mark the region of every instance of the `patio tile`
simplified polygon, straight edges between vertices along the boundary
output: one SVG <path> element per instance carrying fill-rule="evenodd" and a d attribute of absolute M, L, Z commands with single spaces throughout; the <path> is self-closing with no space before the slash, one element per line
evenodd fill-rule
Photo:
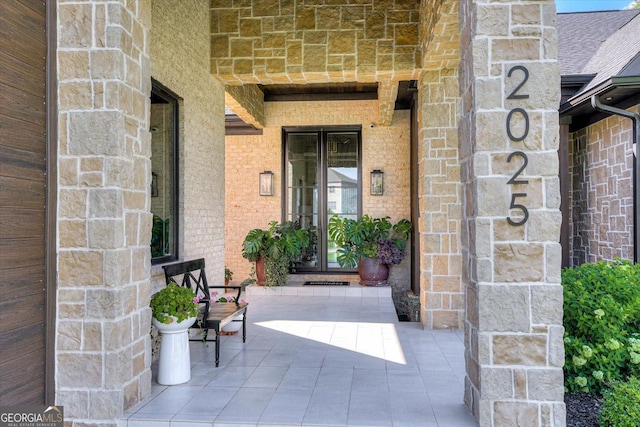
<path fill-rule="evenodd" d="M 435 415 L 431 406 L 426 392 L 414 391 L 407 390 L 405 391 L 392 391 L 390 395 L 390 404 L 394 426 L 413 427 L 433 427 L 437 426 Z M 415 405 L 416 400 L 424 403 Z"/>
<path fill-rule="evenodd" d="M 400 392 L 421 392 L 426 393 L 426 389 L 419 371 L 417 370 L 393 370 L 387 369 L 387 373 L 388 387 L 391 393 Z"/>
<path fill-rule="evenodd" d="M 233 422 L 244 423 L 257 423 L 264 410 L 275 392 L 275 388 L 264 388 L 243 388 L 238 391 L 218 416 L 215 421 L 217 423 L 229 423 Z"/>
<path fill-rule="evenodd" d="M 388 390 L 384 391 L 375 389 L 369 390 L 352 390 L 349 408 L 348 420 L 347 425 L 352 426 L 383 427 L 392 426 L 392 415 L 390 403 L 390 396 Z"/>
<path fill-rule="evenodd" d="M 277 388 L 281 382 L 288 369 L 289 368 L 284 367 L 258 366 L 244 384 L 244 387 L 259 388 Z"/>
<path fill-rule="evenodd" d="M 298 389 L 284 389 L 280 388 L 276 392 L 268 404 L 259 420 L 260 424 L 266 424 L 271 423 L 277 425 L 295 425 L 300 426 L 306 412 L 311 396 L 313 389 L 302 390 Z"/>
<path fill-rule="evenodd" d="M 320 368 L 290 367 L 281 382 L 279 387 L 279 391 L 282 390 L 312 391 L 316 385 L 317 379 L 320 372 Z"/>
<path fill-rule="evenodd" d="M 222 337 L 220 367 L 215 368 L 213 343 L 191 342 L 192 378 L 189 383 L 175 386 L 152 385 L 152 394 L 119 421 L 119 427 L 171 426 L 247 427 L 275 426 L 336 427 L 356 426 L 431 427 L 469 427 L 477 425 L 463 404 L 464 358 L 463 333 L 456 331 L 425 331 L 418 323 L 398 322 L 390 297 L 378 297 L 378 289 L 363 289 L 369 296 L 300 296 L 301 286 L 294 296 L 268 291 L 260 295 L 250 294 L 247 298 L 250 303 L 246 344 L 238 335 Z"/>
<path fill-rule="evenodd" d="M 209 387 L 203 389 L 200 393 L 189 402 L 177 413 L 176 417 L 181 420 L 197 420 L 208 419 L 213 421 L 216 416 L 221 413 L 224 408 L 239 390 L 239 388 L 229 387 Z"/>
<path fill-rule="evenodd" d="M 349 407 L 350 393 L 350 389 L 322 389 L 316 388 L 313 392 L 304 417 L 302 421 L 302 425 L 330 425 L 345 426 L 347 422 Z"/>

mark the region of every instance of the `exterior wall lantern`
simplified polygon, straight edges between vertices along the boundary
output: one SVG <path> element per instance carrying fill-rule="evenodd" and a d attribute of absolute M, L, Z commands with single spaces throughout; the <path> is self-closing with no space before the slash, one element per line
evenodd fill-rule
<path fill-rule="evenodd" d="M 274 196 L 273 183 L 273 178 L 274 174 L 270 171 L 264 171 L 259 174 L 259 196 Z"/>
<path fill-rule="evenodd" d="M 376 169 L 371 172 L 370 177 L 371 184 L 370 185 L 370 195 L 384 195 L 384 172 L 380 170 Z"/>

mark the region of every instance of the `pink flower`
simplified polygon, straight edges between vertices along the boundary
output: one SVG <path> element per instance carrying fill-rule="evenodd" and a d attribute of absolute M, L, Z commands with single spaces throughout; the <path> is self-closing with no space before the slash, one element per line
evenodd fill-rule
<path fill-rule="evenodd" d="M 193 299 L 193 303 L 197 303 L 195 304 L 199 303 L 199 299 L 196 295 Z"/>

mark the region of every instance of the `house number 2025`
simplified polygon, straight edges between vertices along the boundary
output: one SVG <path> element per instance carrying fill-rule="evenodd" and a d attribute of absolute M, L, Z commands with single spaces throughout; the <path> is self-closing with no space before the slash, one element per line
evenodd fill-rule
<path fill-rule="evenodd" d="M 527 137 L 529 130 L 529 117 L 525 109 L 521 108 L 514 108 L 508 114 L 506 118 L 506 128 L 507 134 L 510 140 L 516 142 L 522 141 Z M 511 78 L 512 74 L 521 75 L 521 81 L 507 97 L 507 99 L 516 100 L 529 98 L 528 94 L 519 93 L 526 83 L 529 77 L 529 71 L 525 66 L 517 65 L 511 68 L 508 72 L 507 77 Z M 520 192 L 511 194 L 510 210 L 518 210 L 522 212 L 522 218 L 514 220 L 511 216 L 507 216 L 508 223 L 513 226 L 520 226 L 525 224 L 530 216 L 527 207 L 520 203 L 519 204 L 517 199 L 527 197 L 527 193 Z M 528 184 L 528 180 L 518 178 L 525 169 L 528 163 L 528 157 L 523 151 L 513 151 L 507 158 L 507 162 L 511 162 L 516 157 L 522 158 L 522 165 L 507 182 L 508 185 L 524 185 Z M 518 134 L 514 134 L 512 127 L 513 120 L 517 115 L 521 116 L 524 123 L 524 128 L 520 130 Z"/>

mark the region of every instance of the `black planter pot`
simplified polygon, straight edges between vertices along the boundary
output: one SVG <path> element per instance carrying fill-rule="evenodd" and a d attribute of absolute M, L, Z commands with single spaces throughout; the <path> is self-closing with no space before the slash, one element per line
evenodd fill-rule
<path fill-rule="evenodd" d="M 379 264 L 375 258 L 361 258 L 358 264 L 358 272 L 360 276 L 360 284 L 364 286 L 387 286 L 387 281 L 389 273 L 389 267 L 385 264 Z"/>

